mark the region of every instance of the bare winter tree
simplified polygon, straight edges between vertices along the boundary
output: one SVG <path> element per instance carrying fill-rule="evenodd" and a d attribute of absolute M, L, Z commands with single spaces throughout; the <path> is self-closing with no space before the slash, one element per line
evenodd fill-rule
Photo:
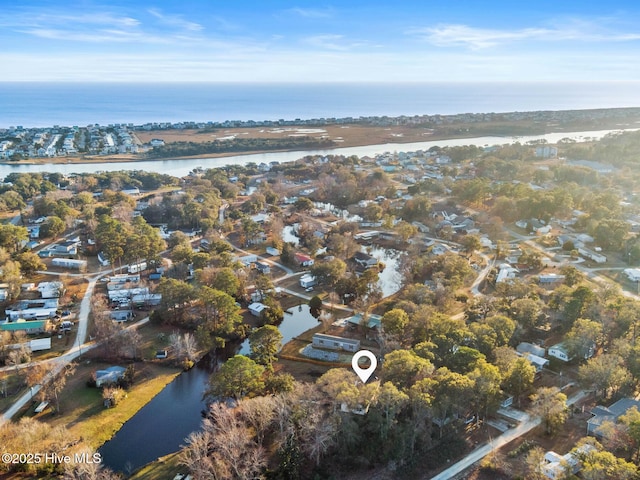
<path fill-rule="evenodd" d="M 240 404 L 240 415 L 243 420 L 254 429 L 258 442 L 262 444 L 265 434 L 273 423 L 275 416 L 275 412 L 274 408 L 275 404 L 273 397 L 267 397 L 262 396 L 243 400 Z"/>
<path fill-rule="evenodd" d="M 235 410 L 222 403 L 215 403 L 210 406 L 208 417 L 203 422 L 203 432 L 191 435 L 187 440 L 188 444 L 182 452 L 181 462 L 190 469 L 196 479 L 205 479 L 248 478 L 257 479 L 262 478 L 262 470 L 266 463 L 266 455 L 261 445 L 257 443 L 251 432 L 241 420 Z"/>

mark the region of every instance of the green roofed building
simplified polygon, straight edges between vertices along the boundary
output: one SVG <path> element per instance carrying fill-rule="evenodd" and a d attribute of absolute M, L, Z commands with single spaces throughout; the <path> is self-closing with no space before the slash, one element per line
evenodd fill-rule
<path fill-rule="evenodd" d="M 369 314 L 366 319 L 368 328 L 374 329 L 375 328 L 379 330 L 381 326 L 381 316 L 374 314 Z M 346 321 L 350 324 L 358 326 L 362 324 L 363 316 L 359 313 L 358 313 L 346 319 Z"/>
<path fill-rule="evenodd" d="M 11 322 L 6 322 L 0 323 L 0 331 L 11 331 L 9 332 L 23 331 L 28 334 L 32 334 L 43 333 L 47 331 L 49 326 L 49 320 L 28 320 L 21 319 Z"/>

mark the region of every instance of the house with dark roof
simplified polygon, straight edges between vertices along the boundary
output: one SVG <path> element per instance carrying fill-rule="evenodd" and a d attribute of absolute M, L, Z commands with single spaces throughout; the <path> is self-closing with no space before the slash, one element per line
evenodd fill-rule
<path fill-rule="evenodd" d="M 609 421 L 617 424 L 619 418 L 634 406 L 640 410 L 640 401 L 630 398 L 623 398 L 608 407 L 598 405 L 592 409 L 590 413 L 594 416 L 587 421 L 587 435 L 599 436 L 598 428 L 605 422 Z"/>
<path fill-rule="evenodd" d="M 374 257 L 370 255 L 363 252 L 356 252 L 353 258 L 356 263 L 360 266 L 364 268 L 370 268 L 375 266 L 378 264 L 378 260 Z"/>

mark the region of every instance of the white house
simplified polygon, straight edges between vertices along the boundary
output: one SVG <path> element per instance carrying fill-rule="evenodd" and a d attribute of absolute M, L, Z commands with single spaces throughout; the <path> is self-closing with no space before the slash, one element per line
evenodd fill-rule
<path fill-rule="evenodd" d="M 517 273 L 519 273 L 518 269 L 506 263 L 504 263 L 499 266 L 499 272 L 496 278 L 496 283 L 501 283 L 509 280 L 515 278 Z"/>
<path fill-rule="evenodd" d="M 566 478 L 568 470 L 571 474 L 575 474 L 582 469 L 582 463 L 579 457 L 597 449 L 593 445 L 586 443 L 580 447 L 574 452 L 570 452 L 562 456 L 552 451 L 547 452 L 544 456 L 542 471 L 545 476 L 552 480 Z"/>
<path fill-rule="evenodd" d="M 104 385 L 115 384 L 121 379 L 123 378 L 126 370 L 124 367 L 117 366 L 113 366 L 107 368 L 103 370 L 96 370 L 95 375 L 96 387 L 100 387 Z"/>
<path fill-rule="evenodd" d="M 551 357 L 557 358 L 565 362 L 567 362 L 573 359 L 570 355 L 568 351 L 562 342 L 552 346 L 548 350 L 548 355 Z M 592 343 L 589 347 L 584 355 L 584 360 L 591 358 L 595 354 L 596 348 L 595 343 Z"/>
<path fill-rule="evenodd" d="M 600 264 L 605 262 L 607 261 L 607 257 L 601 254 L 599 254 L 585 248 L 578 248 L 578 253 L 584 257 L 593 261 Z"/>
<path fill-rule="evenodd" d="M 307 274 L 302 276 L 299 280 L 300 286 L 303 288 L 308 288 L 316 285 L 317 282 L 316 277 L 310 274 Z"/>
<path fill-rule="evenodd" d="M 528 360 L 535 368 L 537 373 L 541 372 L 545 366 L 549 364 L 549 360 L 531 353 L 525 353 L 521 355 Z"/>
<path fill-rule="evenodd" d="M 305 254 L 299 253 L 295 253 L 294 256 L 295 261 L 301 266 L 306 267 L 312 266 L 314 264 L 314 260 L 309 256 Z"/>
<path fill-rule="evenodd" d="M 64 290 L 63 283 L 58 281 L 51 282 L 42 282 L 38 284 L 37 289 L 40 293 L 42 298 L 48 299 L 49 298 L 59 298 Z"/>
<path fill-rule="evenodd" d="M 516 347 L 516 351 L 521 354 L 529 353 L 541 357 L 545 357 L 545 350 L 543 347 L 527 342 L 522 342 Z"/>
<path fill-rule="evenodd" d="M 312 343 L 314 347 L 336 350 L 344 350 L 350 352 L 357 352 L 360 348 L 360 341 L 356 339 L 350 339 L 331 335 L 316 333 L 313 337 Z"/>
<path fill-rule="evenodd" d="M 630 269 L 632 268 L 628 268 L 624 270 L 624 274 L 627 275 L 628 279 L 633 282 L 640 282 L 640 269 L 636 268 Z"/>
<path fill-rule="evenodd" d="M 52 258 L 52 266 L 57 267 L 64 268 L 81 270 L 85 270 L 87 266 L 86 260 L 82 260 L 59 258 Z"/>
<path fill-rule="evenodd" d="M 571 361 L 571 358 L 563 343 L 559 343 L 552 346 L 548 349 L 548 355 L 555 358 L 559 359 L 565 362 Z"/>

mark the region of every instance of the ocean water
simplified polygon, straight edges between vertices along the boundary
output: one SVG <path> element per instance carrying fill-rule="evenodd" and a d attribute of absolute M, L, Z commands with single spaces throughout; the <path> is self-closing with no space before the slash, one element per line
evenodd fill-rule
<path fill-rule="evenodd" d="M 357 84 L 174 84 L 168 83 L 148 84 L 46 83 L 0 83 L 0 128 L 20 125 L 26 127 L 68 126 L 93 124 L 197 121 L 305 119 L 315 118 L 439 114 L 474 113 L 628 107 L 640 107 L 640 82 L 592 83 L 437 83 L 383 84 L 379 83 Z"/>

